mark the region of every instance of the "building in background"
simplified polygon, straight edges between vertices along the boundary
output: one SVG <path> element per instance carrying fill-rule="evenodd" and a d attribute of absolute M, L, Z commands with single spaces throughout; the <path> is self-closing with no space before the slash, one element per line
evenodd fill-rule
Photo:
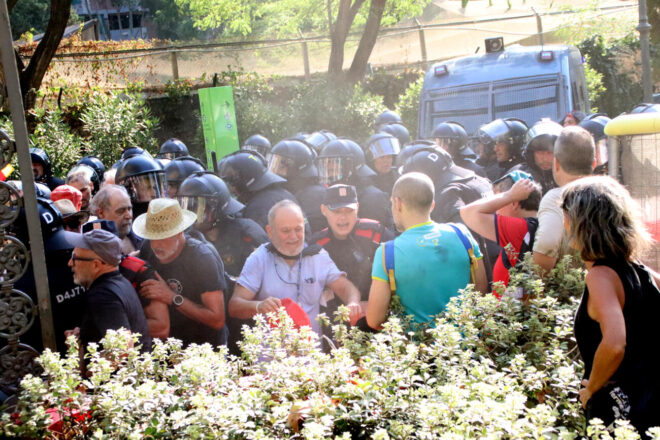
<path fill-rule="evenodd" d="M 144 39 L 151 37 L 149 22 L 146 18 L 146 14 L 147 10 L 141 6 L 140 0 L 73 0 L 72 6 L 78 15 L 85 21 L 97 19 L 99 23 L 99 36 L 101 40 L 121 40 Z"/>

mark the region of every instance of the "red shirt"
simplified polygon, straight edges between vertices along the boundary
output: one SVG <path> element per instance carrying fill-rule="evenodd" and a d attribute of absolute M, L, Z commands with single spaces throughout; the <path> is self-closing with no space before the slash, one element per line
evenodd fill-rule
<path fill-rule="evenodd" d="M 510 244 L 512 249 L 506 254 L 512 267 L 516 264 L 518 255 L 525 239 L 529 240 L 529 233 L 528 224 L 525 218 L 520 218 L 496 215 L 494 217 L 496 236 L 496 240 L 502 249 L 493 267 L 493 282 L 502 282 L 504 286 L 508 286 L 509 280 L 509 271 L 505 266 L 502 257 L 506 250 L 506 246 Z M 499 297 L 502 295 L 494 290 L 494 294 Z"/>

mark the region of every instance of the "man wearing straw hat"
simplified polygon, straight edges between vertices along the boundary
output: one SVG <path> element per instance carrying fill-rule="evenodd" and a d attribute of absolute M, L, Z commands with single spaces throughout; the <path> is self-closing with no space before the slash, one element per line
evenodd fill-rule
<path fill-rule="evenodd" d="M 226 288 L 222 263 L 214 254 L 209 246 L 194 238 L 184 235 L 184 231 L 196 222 L 196 214 L 182 209 L 174 199 L 158 198 L 150 202 L 146 213 L 136 218 L 133 225 L 134 232 L 147 240 L 141 251 L 140 257 L 147 261 L 156 272 L 157 279 L 143 282 L 139 292 L 146 299 L 161 301 L 169 306 L 170 329 L 169 336 L 181 339 L 186 346 L 191 343 L 219 345 L 226 341 L 226 336 L 223 330 L 225 323 L 223 292 Z"/>

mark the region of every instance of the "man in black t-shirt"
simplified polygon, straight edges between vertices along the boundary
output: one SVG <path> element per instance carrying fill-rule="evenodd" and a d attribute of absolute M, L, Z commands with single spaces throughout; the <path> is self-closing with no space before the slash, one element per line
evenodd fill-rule
<path fill-rule="evenodd" d="M 73 272 L 74 282 L 87 290 L 85 296 L 85 309 L 79 332 L 83 347 L 92 342 L 99 342 L 110 329 L 115 330 L 123 328 L 140 334 L 139 342 L 143 351 L 151 351 L 151 340 L 146 319 L 137 294 L 129 281 L 120 274 L 118 268 L 121 256 L 121 242 L 118 237 L 107 231 L 98 229 L 82 234 L 69 234 L 66 239 L 75 247 L 68 264 Z"/>
<path fill-rule="evenodd" d="M 181 339 L 185 345 L 192 343 L 209 343 L 213 345 L 220 345 L 226 341 L 223 292 L 226 287 L 222 262 L 206 243 L 185 235 L 184 231 L 195 223 L 197 217 L 194 213 L 182 209 L 176 200 L 161 198 L 150 201 L 147 213 L 141 215 L 134 221 L 133 228 L 136 234 L 148 240 L 141 250 L 140 257 L 147 261 L 156 272 L 158 279 L 143 282 L 139 294 L 148 299 L 157 300 L 169 305 L 170 337 Z"/>

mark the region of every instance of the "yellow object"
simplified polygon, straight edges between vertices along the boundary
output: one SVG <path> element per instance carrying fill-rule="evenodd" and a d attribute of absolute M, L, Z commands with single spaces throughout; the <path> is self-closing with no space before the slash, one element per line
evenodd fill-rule
<path fill-rule="evenodd" d="M 621 115 L 611 120 L 606 126 L 604 130 L 606 135 L 611 136 L 618 136 L 660 133 L 660 113 L 656 112 L 650 113 L 628 114 Z"/>

